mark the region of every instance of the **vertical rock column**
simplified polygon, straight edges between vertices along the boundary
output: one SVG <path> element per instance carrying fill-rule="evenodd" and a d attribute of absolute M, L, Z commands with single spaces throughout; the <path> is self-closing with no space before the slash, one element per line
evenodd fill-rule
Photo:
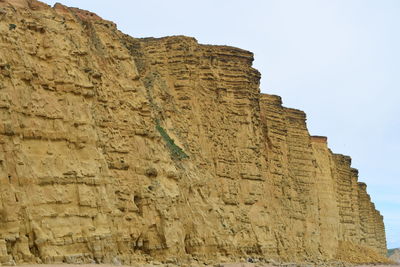
<path fill-rule="evenodd" d="M 334 176 L 336 179 L 338 185 L 337 190 L 337 200 L 339 208 L 340 223 L 339 224 L 339 240 L 346 241 L 358 243 L 359 238 L 357 235 L 357 228 L 358 226 L 356 222 L 359 217 L 358 211 L 355 207 L 354 201 L 358 202 L 355 193 L 358 189 L 353 186 L 357 183 L 353 172 L 350 166 L 351 164 L 351 157 L 338 154 L 333 154 L 334 166 Z"/>
<path fill-rule="evenodd" d="M 316 193 L 316 185 L 314 159 L 310 138 L 305 121 L 307 116 L 301 111 L 282 107 L 281 99 L 277 96 L 261 94 L 261 110 L 264 134 L 266 139 L 266 156 L 268 163 L 268 175 L 276 203 L 272 202 L 270 206 L 274 211 L 276 225 L 272 226 L 276 233 L 277 243 L 277 252 L 280 257 L 289 260 L 301 260 L 320 257 L 318 241 L 320 237 L 319 224 L 318 199 Z"/>
<path fill-rule="evenodd" d="M 302 111 L 294 109 L 285 108 L 285 112 L 287 129 L 287 142 L 289 151 L 288 160 L 288 164 L 289 174 L 288 179 L 292 179 L 293 187 L 288 191 L 292 198 L 294 206 L 292 212 L 294 221 L 290 224 L 292 229 L 295 233 L 297 242 L 301 242 L 303 251 L 299 250 L 297 251 L 299 259 L 303 256 L 305 260 L 312 257 L 320 257 L 320 253 L 318 247 L 320 237 L 319 226 L 318 201 L 316 190 L 316 181 L 313 150 L 312 151 L 310 136 L 306 124 L 306 114 Z"/>
<path fill-rule="evenodd" d="M 292 241 L 294 237 L 292 230 L 287 228 L 288 221 L 292 220 L 292 196 L 286 193 L 292 185 L 291 181 L 288 177 L 288 158 L 287 131 L 285 115 L 285 111 L 282 105 L 281 97 L 275 95 L 261 94 L 260 104 L 262 127 L 265 138 L 264 147 L 264 156 L 267 161 L 267 182 L 271 192 L 270 201 L 267 208 L 271 210 L 271 215 L 273 218 L 272 223 L 269 227 L 270 231 L 270 245 L 266 251 L 271 257 L 281 258 L 289 260 L 293 256 L 293 252 L 297 247 Z"/>
<path fill-rule="evenodd" d="M 327 138 L 320 136 L 313 136 L 311 137 L 313 152 L 315 157 L 316 169 L 316 183 L 318 200 L 320 224 L 320 250 L 324 257 L 324 258 L 333 259 L 336 254 L 338 243 L 339 219 L 339 210 L 336 193 L 337 191 L 337 184 L 332 174 L 333 160 L 331 151 L 327 148 Z"/>
<path fill-rule="evenodd" d="M 358 201 L 360 212 L 360 230 L 361 234 L 360 237 L 359 244 L 376 250 L 382 255 L 386 255 L 386 244 L 385 231 L 383 221 L 383 216 L 376 210 L 374 205 L 371 201 L 370 197 L 366 190 L 367 190 L 367 184 L 360 182 L 358 184 L 358 194 L 359 198 Z"/>

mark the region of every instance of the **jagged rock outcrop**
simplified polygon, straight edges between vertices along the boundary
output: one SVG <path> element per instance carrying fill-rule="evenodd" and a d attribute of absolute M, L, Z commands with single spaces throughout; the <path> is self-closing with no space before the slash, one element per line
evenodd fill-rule
<path fill-rule="evenodd" d="M 259 72 L 252 68 L 253 54 L 247 51 L 227 46 L 200 45 L 195 39 L 183 36 L 137 39 L 123 34 L 116 29 L 116 25 L 89 12 L 56 4 L 53 8 L 33 0 L 1 0 L 0 9 L 0 262 L 108 262 L 119 261 L 126 263 L 155 259 L 172 262 L 195 258 L 201 260 L 228 258 L 237 259 L 247 256 L 297 262 L 339 260 L 358 262 L 384 261 L 386 246 L 383 218 L 375 208 L 367 193 L 365 184 L 358 182 L 357 171 L 351 168 L 349 157 L 331 153 L 324 137 L 311 137 L 307 131 L 304 112 L 283 107 L 279 97 L 259 93 Z M 365 256 L 347 247 L 361 248 Z"/>

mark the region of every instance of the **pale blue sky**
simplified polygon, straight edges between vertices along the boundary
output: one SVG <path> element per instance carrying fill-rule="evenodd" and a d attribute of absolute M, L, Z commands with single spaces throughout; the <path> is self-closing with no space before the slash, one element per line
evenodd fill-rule
<path fill-rule="evenodd" d="M 311 134 L 328 136 L 330 146 L 334 152 L 350 155 L 353 159 L 353 166 L 360 170 L 360 180 L 368 183 L 368 190 L 377 207 L 385 217 L 385 221 L 389 248 L 400 246 L 400 90 L 400 0 L 208 0 L 197 1 L 179 0 L 113 0 L 59 0 L 65 5 L 78 7 L 92 11 L 104 18 L 116 22 L 120 30 L 134 37 L 158 37 L 170 35 L 184 35 L 193 36 L 201 43 L 232 45 L 255 52 L 255 66 L 262 74 L 261 92 L 281 95 L 285 106 L 304 110 L 308 116 L 308 124 Z M 52 5 L 57 1 L 45 0 Z"/>

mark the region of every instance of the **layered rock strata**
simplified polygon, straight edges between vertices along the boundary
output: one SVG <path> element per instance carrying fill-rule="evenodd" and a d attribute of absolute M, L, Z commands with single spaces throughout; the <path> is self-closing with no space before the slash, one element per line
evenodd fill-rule
<path fill-rule="evenodd" d="M 357 252 L 347 255 L 344 248 L 353 244 L 371 252 L 375 258 L 366 256 L 365 261 L 381 261 L 386 252 L 383 219 L 368 196 L 365 184 L 358 182 L 357 171 L 350 166 L 350 158 L 332 153 L 327 146 L 326 138 L 309 136 L 304 112 L 283 107 L 279 97 L 259 93 L 260 73 L 252 67 L 253 53 L 228 46 L 200 45 L 195 39 L 183 36 L 137 39 L 123 34 L 117 30 L 116 25 L 89 12 L 57 4 L 53 8 L 33 0 L 2 0 L 0 4 L 0 259 L 1 263 L 56 262 L 108 262 L 119 261 L 127 264 L 154 259 L 171 262 L 193 259 L 203 260 L 229 258 L 233 260 L 247 256 L 297 262 L 336 260 L 352 261 Z"/>

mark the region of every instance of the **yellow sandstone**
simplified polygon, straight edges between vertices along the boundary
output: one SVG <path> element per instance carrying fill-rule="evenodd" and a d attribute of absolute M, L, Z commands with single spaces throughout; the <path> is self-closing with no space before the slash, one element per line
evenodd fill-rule
<path fill-rule="evenodd" d="M 344 261 L 349 262 L 385 262 L 386 244 L 383 220 L 366 191 L 366 185 L 358 181 L 357 171 L 350 166 L 351 158 L 330 152 L 325 137 L 311 137 L 307 129 L 305 113 L 282 106 L 280 97 L 259 93 L 260 73 L 252 67 L 253 53 L 228 46 L 201 45 L 193 38 L 181 36 L 138 39 L 126 35 L 117 30 L 116 25 L 90 12 L 57 4 L 52 8 L 35 0 L 0 0 L 0 263 L 84 263 L 97 262 L 130 264 L 153 260 L 173 263 L 193 259 L 201 261 L 228 259 L 235 261 L 248 257 L 290 262 Z"/>

